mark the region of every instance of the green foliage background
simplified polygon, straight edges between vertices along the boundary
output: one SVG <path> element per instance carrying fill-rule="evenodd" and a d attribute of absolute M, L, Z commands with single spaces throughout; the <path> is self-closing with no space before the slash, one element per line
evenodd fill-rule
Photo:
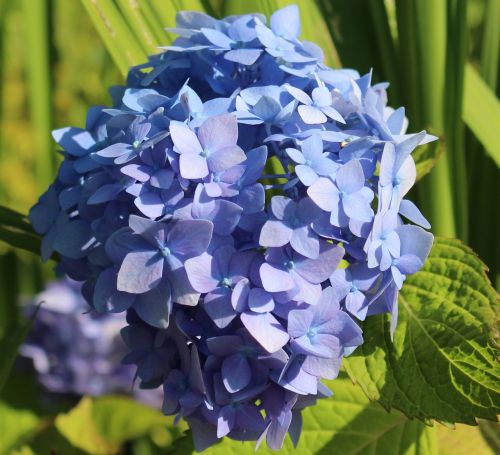
<path fill-rule="evenodd" d="M 182 9 L 205 11 L 215 16 L 258 11 L 267 14 L 286 4 L 295 3 L 301 8 L 304 38 L 317 42 L 324 50 L 328 65 L 354 67 L 362 73 L 373 67 L 375 81 L 388 80 L 391 106 L 406 105 L 412 131 L 425 128 L 441 137 L 439 146 L 422 147 L 415 156 L 421 181 L 411 197 L 419 202 L 439 237 L 424 270 L 407 281 L 400 302 L 400 323 L 392 342 L 386 317 L 373 317 L 363 324 L 366 344 L 345 362 L 345 372 L 330 384 L 335 396 L 304 412 L 304 436 L 296 449 L 287 441 L 282 453 L 319 454 L 487 454 L 500 452 L 498 424 L 477 419 L 495 420 L 500 408 L 500 372 L 498 366 L 498 295 L 487 278 L 500 287 L 500 247 L 498 198 L 500 178 L 500 107 L 499 102 L 500 0 L 95 0 L 0 0 L 0 205 L 24 214 L 55 175 L 58 161 L 49 131 L 58 127 L 83 124 L 88 106 L 108 103 L 107 87 L 122 82 L 129 65 L 140 63 L 161 44 L 169 43 L 174 37 L 162 29 L 175 24 L 175 12 Z M 18 303 L 42 288 L 44 282 L 52 277 L 53 264 L 41 265 L 37 256 L 23 250 L 36 250 L 38 242 L 23 217 L 2 207 L 0 216 L 0 454 L 116 454 L 190 454 L 194 450 L 182 424 L 174 428 L 172 420 L 125 397 L 83 398 L 78 404 L 69 400 L 56 408 L 47 408 L 33 379 L 18 373 L 7 376 L 28 325 L 18 317 Z M 254 445 L 225 441 L 205 453 L 222 455 L 254 453 Z M 451 237 L 459 238 L 477 252 L 488 268 L 463 243 Z"/>

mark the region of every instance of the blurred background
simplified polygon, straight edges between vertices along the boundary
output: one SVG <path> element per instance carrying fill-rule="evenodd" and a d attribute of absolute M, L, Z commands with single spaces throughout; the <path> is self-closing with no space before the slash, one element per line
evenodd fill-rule
<path fill-rule="evenodd" d="M 500 110 L 497 98 L 499 87 L 500 0 L 299 0 L 294 2 L 277 0 L 140 0 L 0 0 L 0 204 L 25 214 L 56 175 L 59 158 L 50 133 L 55 128 L 84 125 L 86 110 L 92 105 L 109 103 L 107 87 L 123 83 L 129 65 L 140 63 L 161 44 L 168 44 L 174 38 L 162 28 L 175 25 L 175 11 L 186 9 L 204 11 L 216 16 L 257 11 L 267 14 L 289 3 L 297 3 L 301 9 L 303 24 L 302 37 L 322 45 L 328 65 L 356 68 L 362 75 L 372 69 L 375 81 L 390 81 L 389 104 L 395 107 L 406 105 L 411 132 L 425 128 L 440 137 L 440 157 L 432 172 L 423 178 L 412 195 L 431 222 L 434 234 L 460 238 L 474 249 L 488 266 L 491 280 L 500 287 L 499 177 L 500 149 Z M 44 264 L 34 255 L 8 246 L 0 240 L 0 339 L 7 328 L 20 324 L 19 303 L 28 301 L 54 278 L 53 263 Z M 21 372 L 13 375 L 3 394 L 3 403 L 17 409 L 29 409 L 36 413 L 43 399 L 33 382 L 34 378 Z M 465 453 L 457 446 L 450 439 L 439 453 Z M 153 446 L 161 447 L 170 436 L 157 434 Z M 488 453 L 488 448 L 477 442 L 471 453 Z M 31 390 L 29 395 L 19 390 Z"/>

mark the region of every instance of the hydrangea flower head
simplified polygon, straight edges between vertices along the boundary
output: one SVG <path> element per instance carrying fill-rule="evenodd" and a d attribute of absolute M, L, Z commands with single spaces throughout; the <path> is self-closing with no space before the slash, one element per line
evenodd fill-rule
<path fill-rule="evenodd" d="M 275 12 L 268 23 L 260 13 L 216 19 L 201 13 L 178 13 L 176 41 L 146 63 L 130 70 L 126 86 L 115 90 L 113 107 L 91 109 L 86 129 L 68 128 L 54 134 L 65 155 L 58 177 L 30 214 L 35 230 L 44 235 L 44 257 L 58 252 L 61 269 L 84 284 L 84 293 L 91 307 L 98 312 L 126 312 L 128 325 L 122 332 L 129 350 L 125 363 L 134 364 L 143 387 L 164 386 L 164 413 L 182 416 L 190 425 L 198 451 L 224 438 L 264 441 L 279 450 L 288 431 L 296 444 L 300 431 L 300 409 L 329 394 L 321 379 L 335 379 L 343 358 L 364 341 L 357 321 L 376 313 L 390 312 L 394 328 L 397 316 L 397 296 L 406 276 L 419 270 L 433 245 L 427 222 L 414 203 L 404 198 L 415 181 L 415 165 L 411 153 L 418 145 L 435 139 L 424 132 L 407 134 L 404 110 L 387 107 L 386 83 L 372 85 L 371 74 L 361 76 L 354 70 L 332 70 L 323 63 L 323 53 L 315 44 L 299 41 L 300 19 L 296 5 Z M 404 225 L 404 218 L 419 225 Z"/>

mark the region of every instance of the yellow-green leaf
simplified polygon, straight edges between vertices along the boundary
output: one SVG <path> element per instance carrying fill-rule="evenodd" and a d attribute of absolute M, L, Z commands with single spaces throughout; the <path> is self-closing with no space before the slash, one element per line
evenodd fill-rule
<path fill-rule="evenodd" d="M 405 282 L 399 300 L 399 320 L 393 342 L 390 337 L 388 317 L 383 315 L 367 318 L 363 325 L 365 343 L 345 362 L 350 376 L 358 382 L 372 399 L 377 400 L 386 408 L 397 408 L 409 416 L 421 419 L 475 425 L 477 418 L 494 420 L 500 409 L 500 367 L 498 361 L 499 349 L 493 338 L 496 334 L 495 327 L 498 315 L 498 296 L 490 284 L 485 272 L 485 266 L 471 250 L 458 240 L 437 238 L 424 268 Z"/>

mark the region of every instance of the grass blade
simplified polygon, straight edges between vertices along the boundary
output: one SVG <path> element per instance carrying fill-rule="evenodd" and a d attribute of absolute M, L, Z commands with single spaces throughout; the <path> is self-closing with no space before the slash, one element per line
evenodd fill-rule
<path fill-rule="evenodd" d="M 400 47 L 400 54 L 410 56 L 401 68 L 400 80 L 408 83 L 402 88 L 404 92 L 408 86 L 411 101 L 409 113 L 412 129 L 430 128 L 436 131 L 444 132 L 444 101 L 447 16 L 446 0 L 397 0 L 398 30 L 401 36 Z M 453 238 L 456 234 L 450 173 L 447 154 L 445 153 L 436 165 L 431 174 L 422 180 L 419 188 L 420 202 L 424 212 L 429 218 L 435 234 Z M 413 74 L 413 78 L 409 80 L 405 79 L 408 74 Z"/>
<path fill-rule="evenodd" d="M 447 46 L 445 96 L 445 132 L 451 178 L 455 220 L 457 235 L 463 241 L 468 242 L 468 180 L 466 172 L 465 151 L 465 130 L 462 115 L 463 102 L 464 72 L 467 50 L 467 0 L 448 0 Z"/>
<path fill-rule="evenodd" d="M 500 103 L 495 95 L 471 64 L 467 64 L 465 71 L 464 104 L 463 111 L 463 117 L 464 121 L 484 147 L 487 152 L 499 167 L 500 165 L 500 137 L 498 133 L 498 119 L 500 119 Z"/>
<path fill-rule="evenodd" d="M 150 28 L 150 26 L 144 18 L 140 9 L 139 1 L 133 0 L 117 0 L 117 2 L 125 20 L 130 28 L 131 28 L 138 42 L 145 54 L 149 54 L 158 52 L 157 48 L 160 44 L 156 37 Z"/>
<path fill-rule="evenodd" d="M 482 50 L 481 53 L 481 75 L 489 86 L 495 93 L 498 82 L 498 70 L 500 55 L 499 49 L 500 45 L 500 28 L 498 25 L 498 19 L 500 16 L 500 0 L 487 0 Z"/>
<path fill-rule="evenodd" d="M 127 74 L 129 67 L 139 64 L 147 60 L 147 55 L 112 0 L 81 0 L 103 41 L 123 76 Z"/>
<path fill-rule="evenodd" d="M 29 113 L 34 136 L 35 164 L 35 171 L 39 192 L 44 191 L 53 179 L 55 163 L 55 156 L 52 152 L 52 141 L 50 133 L 52 128 L 52 110 L 50 77 L 51 71 L 49 49 L 48 10 L 49 2 L 45 0 L 36 1 L 24 0 L 22 5 L 25 24 L 25 34 L 28 51 L 26 66 L 28 78 L 29 106 Z"/>
<path fill-rule="evenodd" d="M 379 52 L 381 67 L 383 70 L 384 79 L 391 83 L 390 92 L 390 97 L 393 105 L 400 104 L 400 94 L 399 81 L 397 75 L 397 56 L 394 42 L 391 34 L 386 6 L 384 0 L 369 0 L 369 6 L 375 34 L 377 39 L 377 47 Z"/>

